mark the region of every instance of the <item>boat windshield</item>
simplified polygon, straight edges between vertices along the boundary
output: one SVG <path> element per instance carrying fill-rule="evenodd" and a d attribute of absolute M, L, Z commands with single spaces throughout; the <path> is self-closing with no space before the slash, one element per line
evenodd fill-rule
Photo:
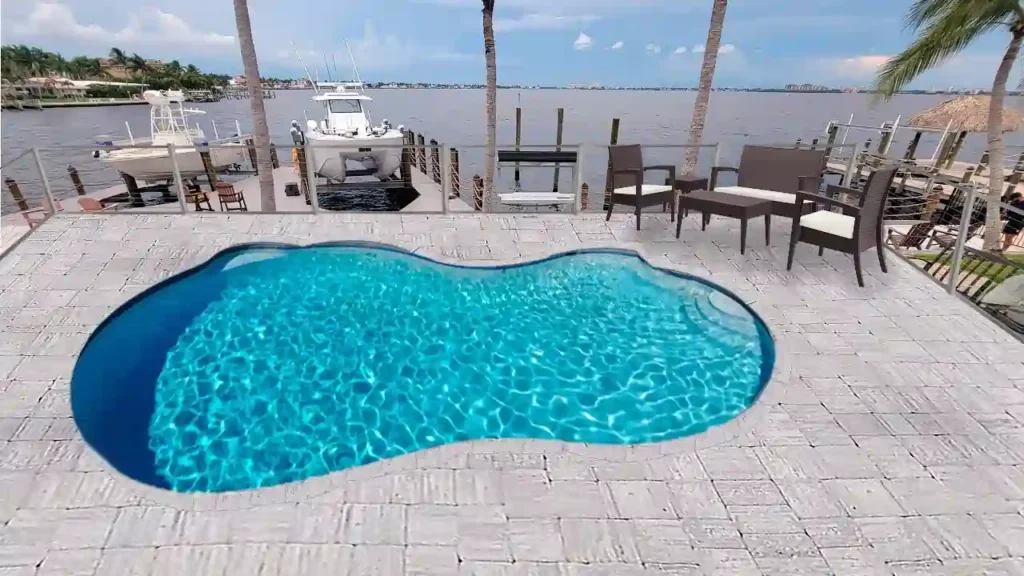
<path fill-rule="evenodd" d="M 330 100 L 328 101 L 330 112 L 333 113 L 361 113 L 361 102 L 358 100 Z"/>

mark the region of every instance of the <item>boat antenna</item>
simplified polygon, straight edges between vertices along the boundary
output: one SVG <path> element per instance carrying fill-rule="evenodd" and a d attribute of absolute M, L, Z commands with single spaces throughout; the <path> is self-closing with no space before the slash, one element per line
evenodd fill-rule
<path fill-rule="evenodd" d="M 359 72 L 354 57 L 347 39 L 345 41 L 345 45 L 349 55 L 353 70 L 356 82 L 359 84 L 360 93 L 363 94 L 365 93 Z"/>
<path fill-rule="evenodd" d="M 313 87 L 316 93 L 319 94 L 319 90 L 317 84 L 313 80 L 312 76 L 309 74 L 308 70 L 303 61 L 299 52 L 295 46 L 294 41 L 291 44 L 296 55 L 299 61 L 303 68 L 306 75 L 308 79 L 313 85 Z"/>
<path fill-rule="evenodd" d="M 325 68 L 329 83 L 333 81 L 332 80 L 330 68 L 326 57 L 326 53 L 323 53 L 323 57 L 325 65 Z"/>
<path fill-rule="evenodd" d="M 339 72 L 337 66 L 336 56 L 332 51 L 332 61 L 334 65 L 335 75 L 339 76 L 339 81 L 341 81 L 342 77 Z"/>

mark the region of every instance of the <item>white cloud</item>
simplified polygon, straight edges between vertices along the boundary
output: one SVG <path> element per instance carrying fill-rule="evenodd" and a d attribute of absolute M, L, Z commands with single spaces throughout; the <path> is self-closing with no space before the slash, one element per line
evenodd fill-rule
<path fill-rule="evenodd" d="M 593 41 L 591 37 L 583 32 L 581 32 L 573 44 L 573 48 L 578 51 L 587 50 L 591 48 L 593 44 Z"/>
<path fill-rule="evenodd" d="M 686 53 L 687 51 L 686 47 L 682 46 L 680 46 L 675 49 L 673 53 L 674 54 L 678 55 Z"/>
<path fill-rule="evenodd" d="M 651 43 L 646 45 L 645 50 L 648 54 L 661 54 L 661 46 Z"/>
<path fill-rule="evenodd" d="M 833 64 L 833 69 L 839 76 L 853 78 L 873 77 L 880 67 L 888 61 L 891 56 L 885 55 L 862 55 L 853 57 L 837 59 Z"/>
<path fill-rule="evenodd" d="M 735 45 L 726 43 L 728 44 L 721 44 L 718 50 L 718 54 L 727 54 L 731 53 L 736 52 L 737 49 Z M 692 47 L 691 52 L 697 54 L 703 54 L 706 50 L 706 46 L 703 44 L 697 44 Z"/>
<path fill-rule="evenodd" d="M 576 28 L 590 24 L 598 19 L 595 15 L 581 15 L 569 16 L 545 13 L 528 13 L 516 18 L 498 18 L 494 20 L 494 28 L 496 32 L 506 32 L 522 30 L 543 30 Z"/>
<path fill-rule="evenodd" d="M 621 41 L 617 41 L 613 44 L 610 47 L 611 50 L 618 50 L 624 47 L 624 42 L 620 40 Z"/>
<path fill-rule="evenodd" d="M 234 36 L 197 30 L 178 16 L 158 9 L 145 9 L 141 12 L 129 15 L 128 22 L 121 30 L 109 30 L 97 24 L 84 24 L 78 21 L 70 6 L 57 2 L 41 2 L 36 4 L 25 20 L 10 27 L 14 36 L 30 38 L 67 38 L 82 41 L 108 44 L 119 43 L 142 45 L 178 45 L 201 49 L 216 48 L 234 45 Z"/>
<path fill-rule="evenodd" d="M 380 70 L 401 68 L 417 61 L 444 61 L 448 62 L 476 60 L 482 56 L 434 48 L 427 48 L 403 42 L 398 36 L 392 34 L 378 35 L 372 22 L 365 21 L 363 37 L 349 41 L 353 56 L 361 69 L 372 70 Z M 344 53 L 344 47 L 333 51 Z"/>

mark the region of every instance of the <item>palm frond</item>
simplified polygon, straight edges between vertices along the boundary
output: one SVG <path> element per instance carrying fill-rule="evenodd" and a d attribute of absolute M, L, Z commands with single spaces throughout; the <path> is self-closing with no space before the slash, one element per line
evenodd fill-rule
<path fill-rule="evenodd" d="M 922 34 L 903 52 L 889 60 L 880 70 L 873 87 L 880 97 L 887 98 L 903 88 L 919 75 L 959 52 L 980 36 L 999 26 L 1007 19 L 1016 20 L 1016 2 L 1005 0 L 917 0 L 908 16 L 908 23 L 916 17 L 924 20 L 914 26 L 925 25 Z M 916 8 L 921 14 L 913 14 Z"/>

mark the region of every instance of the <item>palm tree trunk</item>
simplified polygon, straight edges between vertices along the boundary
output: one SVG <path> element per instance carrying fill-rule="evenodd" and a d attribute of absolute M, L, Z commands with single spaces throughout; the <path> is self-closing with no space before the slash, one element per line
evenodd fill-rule
<path fill-rule="evenodd" d="M 233 0 L 237 28 L 253 121 L 253 137 L 256 150 L 258 177 L 261 198 L 260 211 L 265 212 L 276 212 L 276 204 L 274 189 L 273 167 L 271 160 L 269 129 L 264 105 L 262 88 L 246 0 Z"/>
<path fill-rule="evenodd" d="M 496 59 L 493 26 L 493 16 L 494 0 L 483 0 L 483 29 L 486 69 L 486 109 L 487 119 L 485 169 L 483 197 L 483 210 L 487 212 L 495 175 L 496 135 Z"/>
<path fill-rule="evenodd" d="M 995 76 L 992 89 L 988 120 L 989 182 L 984 240 L 984 249 L 989 250 L 997 250 L 1000 246 L 1000 204 L 1004 187 L 1003 164 L 1005 151 L 1002 133 L 1002 119 L 1007 80 L 1014 63 L 1018 56 L 1024 36 L 1024 24 L 1013 28 L 1013 36 Z M 974 207 L 965 207 L 965 211 Z M 961 225 L 967 225 L 963 221 Z"/>
<path fill-rule="evenodd" d="M 704 51 L 697 95 L 692 114 L 689 131 L 688 144 L 697 145 L 701 143 L 714 76 L 727 6 L 727 0 L 714 0 L 709 29 Z M 685 155 L 685 161 L 682 173 L 686 175 L 692 175 L 696 168 L 699 152 L 698 148 L 687 148 Z"/>

